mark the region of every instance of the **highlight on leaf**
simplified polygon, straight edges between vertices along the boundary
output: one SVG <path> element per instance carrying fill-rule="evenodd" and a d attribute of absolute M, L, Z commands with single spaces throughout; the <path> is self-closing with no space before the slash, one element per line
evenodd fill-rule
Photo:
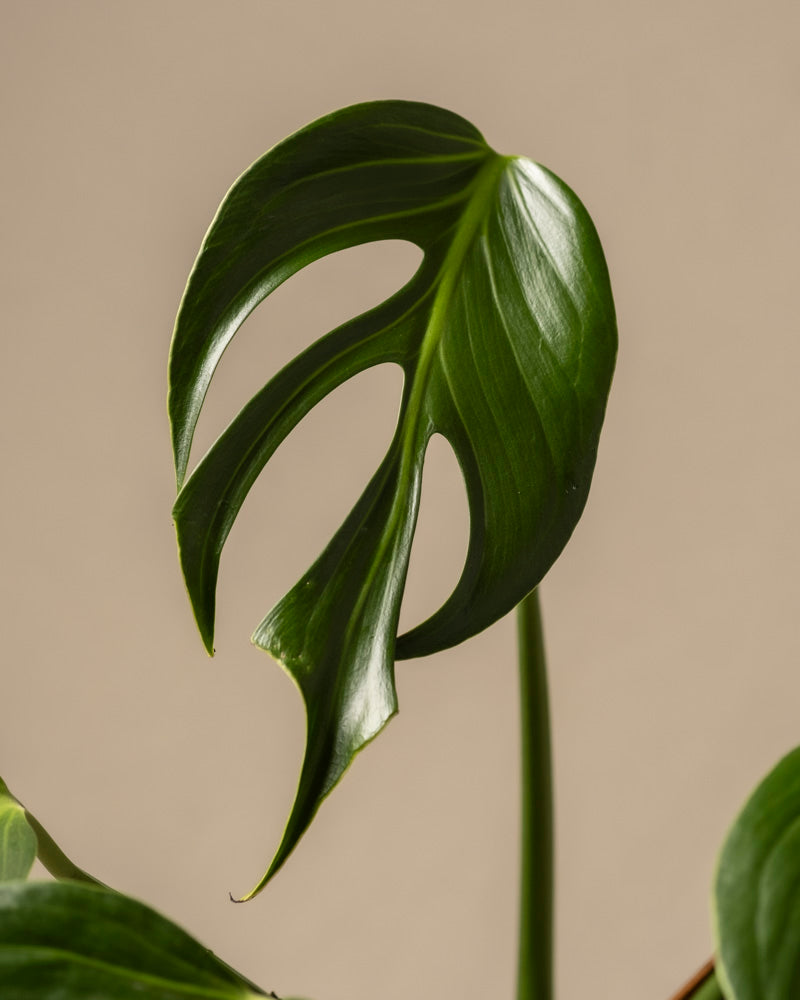
<path fill-rule="evenodd" d="M 397 426 L 387 453 L 350 514 L 313 566 L 256 628 L 252 641 L 280 661 L 301 690 L 307 713 L 306 751 L 293 808 L 280 847 L 251 896 L 279 869 L 356 753 L 379 732 L 397 709 L 394 659 L 432 653 L 463 641 L 503 616 L 537 585 L 567 543 L 587 499 L 616 353 L 616 323 L 606 265 L 593 223 L 573 192 L 551 172 L 527 159 L 497 155 L 472 125 L 450 112 L 424 104 L 390 101 L 349 107 L 317 121 L 276 146 L 241 176 L 223 201 L 201 248 L 181 304 L 171 349 L 169 406 L 179 494 L 174 510 L 182 570 L 203 642 L 213 652 L 216 585 L 221 551 L 245 497 L 276 448 L 307 413 L 332 390 L 361 371 L 387 361 L 402 366 L 405 378 Z M 244 319 L 270 292 L 306 264 L 345 247 L 386 239 L 407 239 L 423 251 L 422 264 L 410 280 L 385 302 L 337 327 L 291 361 L 254 396 L 186 479 L 192 437 L 215 366 Z M 448 439 L 463 473 L 471 521 L 465 567 L 450 597 L 429 619 L 398 638 L 397 625 L 419 504 L 426 446 L 435 432 Z"/>

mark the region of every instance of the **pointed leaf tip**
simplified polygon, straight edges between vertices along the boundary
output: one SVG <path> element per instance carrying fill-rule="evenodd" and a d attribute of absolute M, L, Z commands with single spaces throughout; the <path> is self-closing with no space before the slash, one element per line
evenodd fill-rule
<path fill-rule="evenodd" d="M 0 882 L 27 878 L 37 857 L 48 872 L 56 878 L 96 885 L 105 888 L 102 883 L 87 872 L 77 867 L 65 854 L 38 820 L 9 790 L 4 781 L 0 777 Z"/>

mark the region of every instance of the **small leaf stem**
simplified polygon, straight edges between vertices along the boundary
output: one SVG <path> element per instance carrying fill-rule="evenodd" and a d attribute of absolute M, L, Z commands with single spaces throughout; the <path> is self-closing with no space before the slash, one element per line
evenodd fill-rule
<path fill-rule="evenodd" d="M 548 691 L 541 612 L 537 593 L 535 589 L 517 606 L 520 679 L 522 780 L 521 811 L 521 856 L 519 938 L 517 1000 L 553 1000 L 553 900 L 554 896 L 553 847 L 553 798 Z"/>
<path fill-rule="evenodd" d="M 718 982 L 715 972 L 713 958 L 673 996 L 670 1000 L 724 1000 L 724 996 Z"/>

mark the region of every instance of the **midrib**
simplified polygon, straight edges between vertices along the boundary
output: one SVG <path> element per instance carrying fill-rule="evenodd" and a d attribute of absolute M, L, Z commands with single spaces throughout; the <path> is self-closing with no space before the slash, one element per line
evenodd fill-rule
<path fill-rule="evenodd" d="M 435 282 L 439 284 L 434 296 L 426 331 L 422 339 L 418 360 L 413 372 L 413 385 L 398 434 L 402 442 L 399 460 L 398 480 L 385 530 L 381 534 L 371 565 L 354 608 L 354 621 L 370 589 L 376 573 L 408 511 L 408 499 L 415 463 L 419 424 L 434 358 L 446 326 L 446 318 L 466 256 L 487 214 L 500 178 L 509 160 L 514 159 L 494 153 L 472 182 L 472 191 L 463 214 L 459 221 Z"/>
<path fill-rule="evenodd" d="M 494 199 L 496 188 L 509 160 L 514 158 L 494 153 L 480 171 L 472 183 L 473 189 L 436 278 L 437 287 L 432 304 L 426 331 L 422 339 L 419 355 L 413 374 L 413 383 L 403 424 L 403 446 L 402 465 L 407 471 L 412 451 L 435 356 L 446 327 L 446 318 L 459 281 L 465 259 Z"/>

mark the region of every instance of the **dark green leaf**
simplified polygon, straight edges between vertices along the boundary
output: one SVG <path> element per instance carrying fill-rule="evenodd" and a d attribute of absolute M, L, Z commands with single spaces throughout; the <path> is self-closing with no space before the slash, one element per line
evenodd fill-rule
<path fill-rule="evenodd" d="M 192 436 L 208 384 L 222 352 L 248 313 L 281 282 L 306 264 L 336 250 L 372 240 L 407 239 L 424 250 L 423 262 L 411 281 L 383 304 L 337 328 L 296 358 L 247 404 L 182 487 L 174 509 L 183 571 L 202 637 L 211 652 L 219 555 L 247 492 L 274 451 L 304 415 L 332 389 L 370 366 L 389 361 L 403 366 L 405 381 L 397 429 L 385 458 L 346 521 L 312 568 L 256 629 L 253 641 L 280 661 L 300 687 L 308 717 L 306 755 L 293 810 L 282 842 L 260 886 L 279 868 L 355 754 L 376 735 L 396 710 L 394 658 L 428 654 L 459 642 L 500 618 L 535 587 L 567 542 L 587 498 L 617 348 L 614 311 L 603 253 L 591 221 L 575 195 L 548 171 L 523 158 L 500 156 L 490 149 L 473 126 L 451 113 L 426 105 L 384 101 L 345 109 L 307 127 L 269 152 L 242 176 L 225 199 L 204 242 L 181 305 L 172 347 L 169 401 L 178 484 L 184 482 Z M 397 624 L 420 497 L 425 450 L 433 433 L 445 435 L 456 453 L 465 479 L 471 523 L 466 565 L 450 599 L 428 621 L 397 639 Z"/>
<path fill-rule="evenodd" d="M 26 818 L 24 809 L 9 791 L 4 782 L 0 778 L 0 882 L 27 878 L 36 857 L 37 849 L 37 837 Z"/>
<path fill-rule="evenodd" d="M 800 751 L 799 747 L 787 755 L 759 785 L 728 833 L 718 862 L 713 895 L 718 952 L 717 973 L 727 1000 L 796 1000 L 800 995 Z"/>
<path fill-rule="evenodd" d="M 178 927 L 142 904 L 109 890 L 73 883 L 30 883 L 0 885 L 0 997 L 16 1000 L 233 1000 L 266 995 L 248 983 Z"/>

